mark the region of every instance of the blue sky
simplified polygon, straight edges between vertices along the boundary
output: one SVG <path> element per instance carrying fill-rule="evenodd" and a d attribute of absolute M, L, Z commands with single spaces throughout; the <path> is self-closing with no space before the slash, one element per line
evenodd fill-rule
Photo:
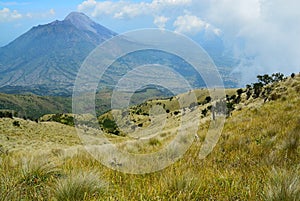
<path fill-rule="evenodd" d="M 165 28 L 174 31 L 182 33 L 194 39 L 201 35 L 221 37 L 227 47 L 233 51 L 235 56 L 241 60 L 238 70 L 247 73 L 250 71 L 255 73 L 272 72 L 279 71 L 287 73 L 300 71 L 300 53 L 299 49 L 300 43 L 300 1 L 296 0 L 188 0 L 62 0 L 58 1 L 52 0 L 37 1 L 29 0 L 24 1 L 14 0 L 0 0 L 0 46 L 4 46 L 23 33 L 29 30 L 32 26 L 48 23 L 57 19 L 62 20 L 66 15 L 72 11 L 78 11 L 83 12 L 99 23 L 119 33 L 142 28 L 150 28 L 157 27 L 163 29 Z"/>

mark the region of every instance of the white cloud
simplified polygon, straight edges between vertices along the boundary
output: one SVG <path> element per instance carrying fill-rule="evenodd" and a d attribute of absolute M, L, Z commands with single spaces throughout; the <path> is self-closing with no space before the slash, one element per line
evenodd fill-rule
<path fill-rule="evenodd" d="M 122 19 L 127 18 L 131 18 L 142 15 L 153 15 L 157 13 L 161 12 L 166 9 L 173 9 L 174 7 L 178 7 L 187 6 L 191 4 L 193 0 L 154 0 L 150 2 L 144 2 L 142 1 L 137 3 L 129 1 L 105 1 L 87 0 L 78 5 L 78 11 L 91 13 L 93 17 L 104 15 L 110 15 L 116 18 Z"/>
<path fill-rule="evenodd" d="M 20 13 L 16 10 L 12 10 L 8 8 L 2 8 L 4 9 L 0 10 L 0 23 L 3 22 L 9 22 L 18 20 L 22 19 L 31 18 L 45 18 L 50 17 L 55 15 L 55 10 L 53 9 L 51 9 L 43 13 L 30 13 L 22 14 Z"/>
<path fill-rule="evenodd" d="M 238 70 L 242 72 L 244 81 L 248 82 L 258 74 L 279 71 L 287 74 L 291 72 L 300 72 L 300 53 L 299 49 L 300 43 L 300 11 L 299 13 L 300 2 L 296 0 L 283 1 L 279 0 L 246 0 L 242 1 L 228 0 L 214 0 L 207 8 L 204 15 L 207 20 L 221 29 L 225 39 L 234 49 L 237 58 L 241 59 L 241 63 Z"/>
<path fill-rule="evenodd" d="M 194 15 L 188 14 L 186 14 L 184 15 L 176 17 L 178 18 L 174 21 L 173 26 L 175 27 L 175 31 L 180 33 L 189 34 L 196 34 L 202 31 L 205 31 L 214 33 L 215 35 L 219 35 L 221 34 L 221 30 L 217 28 L 216 28 L 207 22 Z"/>
<path fill-rule="evenodd" d="M 150 2 L 146 2 L 140 1 L 142 2 L 122 1 L 107 1 L 109 0 L 101 1 L 91 0 L 87 0 L 78 5 L 78 11 L 85 12 L 91 14 L 91 16 L 96 17 L 102 16 L 106 15 L 116 19 L 130 19 L 135 18 L 141 16 L 149 16 L 153 17 L 153 24 L 160 28 L 165 28 L 166 23 L 170 20 L 170 17 L 164 15 L 164 13 L 168 14 L 172 11 L 174 13 L 176 9 L 182 9 L 191 5 L 193 0 L 153 0 Z"/>
<path fill-rule="evenodd" d="M 158 28 L 163 29 L 165 28 L 166 24 L 169 20 L 170 19 L 164 16 L 155 16 L 154 21 L 154 23 Z"/>
<path fill-rule="evenodd" d="M 201 30 L 205 30 L 208 26 L 208 24 L 196 16 L 185 14 L 187 15 L 177 17 L 177 18 L 173 25 L 174 25 L 176 33 L 177 32 L 183 33 L 194 34 L 200 32 Z"/>
<path fill-rule="evenodd" d="M 54 9 L 53 8 L 49 10 L 49 14 L 51 15 L 55 15 L 55 13 L 56 13 Z"/>
<path fill-rule="evenodd" d="M 56 13 L 54 9 L 53 8 L 45 12 L 37 13 L 28 13 L 23 17 L 32 18 L 46 18 L 50 17 L 55 16 Z"/>
<path fill-rule="evenodd" d="M 22 14 L 21 14 L 16 10 L 11 10 L 8 8 L 2 8 L 4 9 L 0 10 L 0 22 L 6 22 L 16 20 L 22 18 Z"/>

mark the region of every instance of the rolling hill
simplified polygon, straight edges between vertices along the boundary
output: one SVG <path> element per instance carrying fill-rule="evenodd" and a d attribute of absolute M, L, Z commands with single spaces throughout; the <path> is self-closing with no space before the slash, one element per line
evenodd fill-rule
<path fill-rule="evenodd" d="M 59 200 L 66 197 L 71 200 L 126 200 L 130 199 L 139 200 L 297 200 L 300 195 L 299 169 L 300 157 L 300 112 L 300 74 L 291 77 L 262 86 L 258 92 L 251 87 L 228 93 L 227 101 L 232 102 L 235 109 L 228 115 L 220 137 L 212 152 L 204 159 L 199 159 L 199 152 L 205 140 L 212 119 L 210 111 L 203 115 L 202 111 L 213 104 L 206 99 L 207 94 L 200 90 L 197 92 L 201 104 L 192 106 L 175 114 L 178 109 L 175 104 L 176 97 L 162 100 L 151 100 L 139 105 L 130 108 L 129 118 L 136 126 L 132 134 L 119 136 L 109 133 L 103 133 L 109 141 L 125 152 L 136 154 L 154 153 L 161 149 L 172 141 L 180 124 L 179 117 L 184 116 L 189 122 L 200 121 L 197 133 L 198 137 L 194 139 L 190 148 L 179 160 L 165 169 L 150 174 L 127 174 L 113 170 L 102 164 L 85 151 L 96 151 L 93 146 L 98 145 L 105 150 L 109 150 L 109 146 L 99 133 L 99 129 L 83 126 L 78 128 L 77 133 L 74 127 L 54 122 L 36 122 L 15 118 L 0 118 L 0 198 L 5 200 L 38 200 L 42 199 Z M 166 108 L 161 114 L 149 109 L 164 104 Z M 119 167 L 127 161 L 119 162 L 114 158 L 110 158 L 111 163 Z M 100 117 L 100 121 L 109 118 L 110 113 L 106 113 Z M 179 141 L 186 144 L 188 139 L 183 138 Z M 190 93 L 185 93 L 181 97 L 187 97 Z M 81 138 L 78 137 L 78 132 L 82 132 Z M 197 114 L 201 113 L 201 117 L 197 119 Z M 194 129 L 187 126 L 187 131 Z M 146 165 L 151 166 L 155 161 Z M 84 141 L 86 147 L 81 146 Z"/>

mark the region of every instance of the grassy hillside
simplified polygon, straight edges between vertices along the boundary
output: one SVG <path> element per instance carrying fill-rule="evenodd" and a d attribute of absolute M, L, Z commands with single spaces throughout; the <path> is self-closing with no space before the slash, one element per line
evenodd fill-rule
<path fill-rule="evenodd" d="M 33 95 L 16 95 L 6 94 L 0 93 L 0 110 L 13 110 L 17 112 L 19 117 L 22 117 L 34 119 L 39 118 L 41 115 L 51 113 L 56 113 L 71 112 L 71 98 L 55 97 L 45 97 Z"/>
<path fill-rule="evenodd" d="M 18 117 L 33 119 L 37 119 L 46 114 L 51 114 L 72 113 L 72 97 L 41 96 L 34 95 L 30 94 L 8 94 L 0 93 L 0 110 L 10 110 L 15 111 Z M 97 115 L 101 115 L 107 111 L 111 108 L 111 100 L 112 90 L 110 89 L 104 88 L 97 93 L 95 103 Z M 165 92 L 161 91 L 154 88 L 149 88 L 136 92 L 132 97 L 130 105 L 139 104 L 151 98 L 159 98 L 169 95 Z"/>
<path fill-rule="evenodd" d="M 248 96 L 249 89 L 242 90 L 240 97 L 231 99 L 235 108 L 227 119 L 219 141 L 211 153 L 204 159 L 200 159 L 198 155 L 211 121 L 211 112 L 201 116 L 199 129 L 197 133 L 198 137 L 184 156 L 172 165 L 156 173 L 138 175 L 121 173 L 107 168 L 85 152 L 73 127 L 53 122 L 43 122 L 37 123 L 20 119 L 12 119 L 6 118 L 0 119 L 0 178 L 0 200 L 152 200 L 298 200 L 300 194 L 300 74 L 292 78 L 266 85 L 262 88 L 258 97 L 252 95 Z M 157 151 L 173 139 L 179 126 L 176 122 L 181 116 L 185 116 L 189 121 L 199 121 L 196 114 L 208 107 L 211 103 L 205 103 L 198 105 L 192 110 L 181 111 L 175 116 L 176 107 L 170 99 L 164 100 L 153 100 L 139 106 L 130 108 L 129 120 L 139 125 L 127 137 L 105 134 L 112 143 L 116 144 L 119 148 L 132 153 L 147 153 Z M 98 140 L 97 144 L 105 144 L 98 135 L 99 130 L 82 126 L 83 137 L 86 143 L 91 145 Z M 167 118 L 160 115 L 154 116 L 144 114 L 151 105 L 156 103 L 165 104 L 165 108 L 170 107 L 170 113 L 163 113 Z M 98 119 L 102 120 L 109 119 L 110 112 Z M 163 118 L 166 122 L 164 128 L 159 129 Z M 143 129 L 148 129 L 149 133 L 142 133 Z M 208 96 L 204 95 L 200 103 Z"/>

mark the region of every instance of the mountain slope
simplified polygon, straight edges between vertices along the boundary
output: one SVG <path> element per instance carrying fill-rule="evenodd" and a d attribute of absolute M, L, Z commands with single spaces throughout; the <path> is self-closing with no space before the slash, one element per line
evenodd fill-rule
<path fill-rule="evenodd" d="M 57 20 L 51 23 L 34 27 L 6 46 L 0 49 L 0 92 L 13 94 L 26 93 L 33 93 L 38 95 L 71 96 L 73 89 L 73 85 L 78 71 L 83 61 L 93 49 L 104 41 L 116 35 L 114 32 L 96 23 L 82 13 L 72 12 L 62 21 Z M 131 53 L 120 58 L 109 69 L 100 81 L 102 88 L 114 86 L 119 80 L 124 75 L 133 69 L 133 66 L 138 66 L 148 64 L 159 64 L 172 68 L 182 75 L 194 89 L 206 86 L 201 77 L 190 64 L 175 55 L 161 51 L 151 50 L 145 50 Z M 220 38 L 214 38 L 204 44 L 202 44 L 213 57 L 219 66 L 224 66 L 219 68 L 220 72 L 224 79 L 224 83 L 226 87 L 235 87 L 237 82 L 230 76 L 231 68 L 227 66 L 232 61 L 227 62 L 221 55 L 222 49 Z M 130 45 L 133 42 L 128 41 Z"/>
<path fill-rule="evenodd" d="M 96 23 L 83 14 L 73 12 L 66 17 L 63 21 L 55 21 L 49 24 L 36 26 L 6 46 L 0 49 L 0 86 L 7 86 L 16 87 L 18 86 L 34 88 L 45 86 L 50 89 L 55 89 L 60 88 L 63 92 L 67 89 L 70 92 L 75 78 L 76 73 L 85 57 L 98 45 L 117 34 Z"/>
<path fill-rule="evenodd" d="M 83 127 L 84 136 L 89 142 L 86 147 L 82 147 L 82 138 L 79 139 L 75 128 L 57 123 L 51 122 L 41 122 L 37 123 L 20 119 L 14 119 L 4 118 L 0 119 L 0 186 L 0 200 L 33 200 L 37 197 L 49 200 L 58 199 L 59 195 L 72 196 L 78 190 L 80 185 L 96 186 L 94 182 L 89 182 L 90 178 L 83 180 L 80 176 L 84 173 L 101 172 L 101 176 L 93 176 L 100 179 L 106 185 L 99 194 L 85 188 L 85 194 L 89 199 L 116 200 L 225 200 L 298 200 L 300 193 L 300 171 L 299 167 L 300 157 L 300 103 L 300 75 L 296 76 L 264 87 L 270 88 L 272 92 L 269 100 L 265 102 L 263 96 L 240 101 L 241 107 L 237 108 L 227 120 L 217 144 L 209 155 L 204 159 L 199 159 L 199 153 L 209 128 L 209 121 L 200 125 L 197 133 L 199 137 L 195 139 L 188 151 L 176 162 L 163 170 L 148 174 L 124 174 L 99 163 L 96 158 L 86 153 L 87 149 L 91 153 L 93 145 L 97 144 L 104 149 L 108 148 L 107 142 L 103 140 L 96 129 Z M 148 138 L 132 138 L 106 135 L 107 140 L 125 153 L 154 153 L 169 144 L 173 134 L 168 130 L 164 134 L 160 128 L 162 123 L 159 117 L 151 120 L 159 131 Z M 178 128 L 177 116 L 170 113 L 167 119 L 170 124 L 162 125 L 165 127 L 170 125 L 172 129 Z M 177 115 L 187 115 L 193 119 L 195 111 L 203 107 L 200 106 L 193 111 L 186 111 Z M 124 165 L 114 158 L 110 158 L 112 163 L 118 166 Z M 136 129 L 147 129 L 149 121 L 147 125 L 143 125 Z M 63 184 L 67 180 L 79 184 L 74 186 L 71 182 Z M 142 120 L 138 114 L 133 115 Z M 60 189 L 64 189 L 66 193 L 62 193 Z M 180 141 L 185 142 L 184 136 Z M 142 108 L 137 106 L 137 110 Z"/>

